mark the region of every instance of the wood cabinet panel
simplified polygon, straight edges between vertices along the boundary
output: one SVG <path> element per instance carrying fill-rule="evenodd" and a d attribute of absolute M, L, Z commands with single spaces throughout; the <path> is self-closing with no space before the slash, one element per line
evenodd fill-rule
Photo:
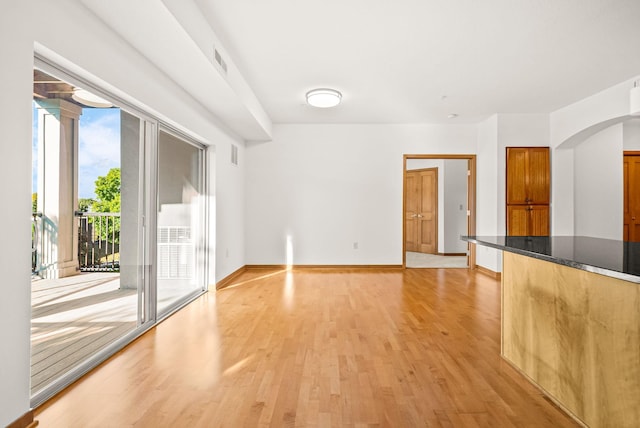
<path fill-rule="evenodd" d="M 529 207 L 529 231 L 528 236 L 545 236 L 549 235 L 549 205 L 534 205 Z"/>
<path fill-rule="evenodd" d="M 548 147 L 506 147 L 506 191 L 507 213 L 507 235 L 514 236 L 547 236 L 550 230 L 549 213 L 550 191 L 550 160 Z"/>
<path fill-rule="evenodd" d="M 530 148 L 528 152 L 528 166 L 527 171 L 528 183 L 527 190 L 528 204 L 549 204 L 550 200 L 550 173 L 549 148 L 545 147 L 540 148 Z"/>
<path fill-rule="evenodd" d="M 549 235 L 549 209 L 548 205 L 509 205 L 507 208 L 507 230 L 509 236 L 545 236 Z"/>
<path fill-rule="evenodd" d="M 526 205 L 508 205 L 507 208 L 507 225 L 508 235 L 513 236 L 528 236 L 528 219 L 529 213 Z"/>
<path fill-rule="evenodd" d="M 507 147 L 506 174 L 506 178 L 507 188 L 506 197 L 508 205 L 515 204 L 549 204 L 550 198 L 550 170 L 549 147 Z"/>
<path fill-rule="evenodd" d="M 504 251 L 503 255 L 502 290 L 502 356 L 517 367 L 566 409 L 590 427 L 637 427 L 640 419 L 640 388 L 638 362 L 640 358 L 640 290 L 638 284 Z"/>
<path fill-rule="evenodd" d="M 506 176 L 507 186 L 507 204 L 526 204 L 527 194 L 527 186 L 526 182 L 527 168 L 527 148 L 507 148 L 507 172 Z"/>

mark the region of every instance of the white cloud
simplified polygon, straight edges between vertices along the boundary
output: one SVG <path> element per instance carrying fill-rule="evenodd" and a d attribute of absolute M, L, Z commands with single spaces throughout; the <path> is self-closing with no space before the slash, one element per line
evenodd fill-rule
<path fill-rule="evenodd" d="M 106 175 L 111 168 L 120 167 L 120 109 L 83 109 L 83 115 L 80 120 L 79 135 L 79 152 L 78 156 L 79 168 L 79 197 L 84 198 L 94 197 L 95 180 L 100 176 Z"/>

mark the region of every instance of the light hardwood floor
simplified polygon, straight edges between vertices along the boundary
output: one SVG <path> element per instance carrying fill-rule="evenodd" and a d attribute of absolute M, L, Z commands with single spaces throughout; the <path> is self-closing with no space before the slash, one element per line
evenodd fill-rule
<path fill-rule="evenodd" d="M 302 269 L 293 271 L 249 270 L 237 278 L 228 288 L 207 293 L 153 329 L 77 383 L 35 411 L 42 427 L 307 427 L 415 427 L 568 427 L 577 425 L 500 358 L 500 283 L 486 276 L 463 269 L 381 270 Z"/>

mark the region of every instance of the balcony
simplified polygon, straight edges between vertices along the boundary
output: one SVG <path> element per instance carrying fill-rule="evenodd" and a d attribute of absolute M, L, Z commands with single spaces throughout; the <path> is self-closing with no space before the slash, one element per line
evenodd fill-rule
<path fill-rule="evenodd" d="M 120 262 L 119 254 L 120 232 L 120 213 L 97 213 L 75 212 L 78 225 L 78 238 L 77 247 L 78 265 L 77 269 L 81 272 L 119 272 Z M 54 260 L 53 254 L 57 249 L 57 234 L 53 225 L 42 213 L 37 212 L 32 214 L 32 274 L 44 278 L 46 270 L 52 265 L 47 261 Z"/>
<path fill-rule="evenodd" d="M 136 328 L 137 322 L 138 294 L 136 289 L 124 289 L 120 287 L 119 272 L 88 272 L 64 278 L 52 279 L 43 279 L 33 276 L 32 283 L 31 368 L 31 392 L 34 394 L 110 343 Z"/>
<path fill-rule="evenodd" d="M 74 219 L 77 236 L 75 244 L 59 239 L 54 223 L 38 212 L 32 215 L 32 276 L 31 393 L 35 394 L 111 343 L 136 329 L 140 304 L 140 283 L 131 268 L 120 271 L 120 213 L 96 213 L 76 212 Z M 158 288 L 156 299 L 158 310 L 168 308 L 191 290 L 184 285 L 195 277 L 195 250 L 189 226 L 160 226 L 157 231 L 157 280 Z M 75 258 L 77 265 L 72 276 L 59 277 L 55 261 L 60 259 L 61 245 L 72 246 L 77 252 Z"/>
<path fill-rule="evenodd" d="M 56 230 L 52 222 L 40 213 L 33 213 L 32 218 L 32 279 L 31 390 L 34 394 L 110 343 L 137 327 L 138 293 L 136 288 L 122 288 L 120 282 L 120 257 L 119 253 L 120 231 L 120 213 L 76 213 L 75 219 L 78 228 L 77 257 L 79 274 L 62 278 L 51 277 L 46 273 L 53 267 L 50 261 L 55 259 L 54 252 L 58 250 Z"/>

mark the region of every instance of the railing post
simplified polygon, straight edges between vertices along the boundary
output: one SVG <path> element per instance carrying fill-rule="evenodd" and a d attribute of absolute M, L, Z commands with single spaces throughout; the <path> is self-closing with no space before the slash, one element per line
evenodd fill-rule
<path fill-rule="evenodd" d="M 42 259 L 42 253 L 43 249 L 42 247 L 44 231 L 43 229 L 42 214 L 41 212 L 33 212 L 32 217 L 32 273 L 39 275 L 42 267 L 41 263 Z"/>

